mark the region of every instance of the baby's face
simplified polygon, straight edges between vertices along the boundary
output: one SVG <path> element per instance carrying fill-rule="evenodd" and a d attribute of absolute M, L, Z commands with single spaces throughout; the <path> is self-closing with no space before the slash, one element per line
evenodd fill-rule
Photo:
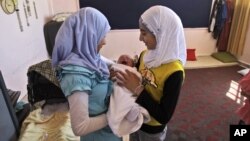
<path fill-rule="evenodd" d="M 133 67 L 134 66 L 134 62 L 132 58 L 127 55 L 121 55 L 118 59 L 118 64 L 122 64 Z"/>

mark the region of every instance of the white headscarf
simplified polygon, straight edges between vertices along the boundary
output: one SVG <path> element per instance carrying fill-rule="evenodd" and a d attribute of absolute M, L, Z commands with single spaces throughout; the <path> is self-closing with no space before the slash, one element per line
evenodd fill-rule
<path fill-rule="evenodd" d="M 145 11 L 141 16 L 142 24 L 144 25 L 155 35 L 157 44 L 156 43 L 156 48 L 153 50 L 148 50 L 144 57 L 144 61 L 145 65 L 149 68 L 154 68 L 159 66 L 173 61 L 180 60 L 183 65 L 185 65 L 186 61 L 186 46 L 183 26 L 181 21 L 177 14 L 170 9 L 166 7 L 157 5 L 159 6 L 154 6 Z"/>

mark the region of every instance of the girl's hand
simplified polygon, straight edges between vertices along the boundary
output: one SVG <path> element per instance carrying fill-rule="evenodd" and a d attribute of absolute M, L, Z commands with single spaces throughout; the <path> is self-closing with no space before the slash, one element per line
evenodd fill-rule
<path fill-rule="evenodd" d="M 116 71 L 115 70 L 111 68 L 109 71 L 110 71 L 110 79 L 113 80 L 114 80 L 114 79 L 116 75 Z"/>
<path fill-rule="evenodd" d="M 116 76 L 119 81 L 117 81 L 120 86 L 124 86 L 125 87 L 133 93 L 137 95 L 139 95 L 143 89 L 143 86 L 141 84 L 140 78 L 135 74 L 132 72 L 128 70 L 125 70 L 125 73 L 121 71 L 117 71 L 117 72 Z"/>

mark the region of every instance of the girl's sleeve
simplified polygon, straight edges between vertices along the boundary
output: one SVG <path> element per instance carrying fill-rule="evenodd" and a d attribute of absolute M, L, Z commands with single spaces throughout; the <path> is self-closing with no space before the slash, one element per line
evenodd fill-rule
<path fill-rule="evenodd" d="M 78 136 L 82 136 L 100 129 L 105 127 L 108 123 L 107 121 L 106 114 L 104 114 L 94 117 L 89 117 L 88 106 L 88 97 L 89 95 L 85 92 L 76 91 L 68 97 L 68 99 L 70 111 L 71 124 L 74 134 Z"/>

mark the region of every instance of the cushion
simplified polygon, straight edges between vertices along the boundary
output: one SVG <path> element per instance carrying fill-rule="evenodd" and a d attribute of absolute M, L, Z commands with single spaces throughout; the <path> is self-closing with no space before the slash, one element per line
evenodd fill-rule
<path fill-rule="evenodd" d="M 248 73 L 250 69 L 249 68 L 245 68 L 247 69 L 244 69 L 237 71 L 238 73 L 244 76 Z"/>
<path fill-rule="evenodd" d="M 187 61 L 196 61 L 196 57 L 195 52 L 196 49 L 187 49 Z"/>
<path fill-rule="evenodd" d="M 216 52 L 218 53 L 213 53 L 212 56 L 213 57 L 218 60 L 224 63 L 228 63 L 237 62 L 237 60 L 231 53 L 227 52 Z"/>

